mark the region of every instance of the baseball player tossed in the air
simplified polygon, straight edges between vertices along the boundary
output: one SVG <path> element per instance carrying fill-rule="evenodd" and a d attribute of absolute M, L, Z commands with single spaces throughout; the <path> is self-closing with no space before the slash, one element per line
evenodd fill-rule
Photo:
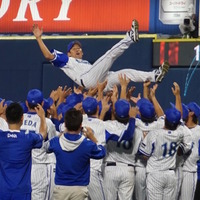
<path fill-rule="evenodd" d="M 59 68 L 70 78 L 77 84 L 87 89 L 95 88 L 97 84 L 97 81 L 102 82 L 107 79 L 108 83 L 104 91 L 112 90 L 114 85 L 119 85 L 118 74 L 126 75 L 131 81 L 138 82 L 143 82 L 147 80 L 154 82 L 161 82 L 164 76 L 167 72 L 170 64 L 166 61 L 156 70 L 150 72 L 146 72 L 132 69 L 125 69 L 114 72 L 109 71 L 113 63 L 125 50 L 129 48 L 132 43 L 138 42 L 139 38 L 138 29 L 139 26 L 137 21 L 133 19 L 131 30 L 127 32 L 125 38 L 121 40 L 116 44 L 95 62 L 92 64 L 85 60 L 82 61 L 83 53 L 80 41 L 72 41 L 68 46 L 67 51 L 67 55 L 63 53 L 56 50 L 49 51 L 42 39 L 43 30 L 38 27 L 38 25 L 33 24 L 33 33 L 44 56 L 47 60 L 51 62 L 54 66 Z"/>
<path fill-rule="evenodd" d="M 147 174 L 147 199 L 152 200 L 159 200 L 161 199 L 166 200 L 170 200 L 175 199 L 175 190 L 176 182 L 175 171 L 175 166 L 177 150 L 181 142 L 185 145 L 185 150 L 190 151 L 192 144 L 192 138 L 184 138 L 184 129 L 180 122 L 181 116 L 181 112 L 174 108 L 170 108 L 165 111 L 165 124 L 164 128 L 152 131 L 150 131 L 144 139 L 140 146 L 139 151 L 148 157 L 146 172 Z"/>

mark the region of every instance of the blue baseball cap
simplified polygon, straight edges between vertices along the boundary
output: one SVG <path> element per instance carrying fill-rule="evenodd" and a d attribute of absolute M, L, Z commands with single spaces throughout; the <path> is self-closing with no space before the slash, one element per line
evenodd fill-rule
<path fill-rule="evenodd" d="M 155 109 L 152 103 L 150 102 L 142 102 L 139 108 L 139 113 L 140 111 L 141 116 L 147 119 L 153 119 L 151 118 L 155 117 Z"/>
<path fill-rule="evenodd" d="M 62 113 L 62 109 L 66 104 L 67 103 L 62 103 L 58 105 L 57 110 L 57 115 L 60 115 Z"/>
<path fill-rule="evenodd" d="M 194 112 L 194 113 L 197 118 L 200 116 L 200 108 L 198 104 L 194 102 L 190 102 L 187 106 L 189 110 L 190 111 Z"/>
<path fill-rule="evenodd" d="M 137 101 L 136 105 L 139 109 L 140 107 L 143 103 L 151 103 L 148 99 L 144 98 L 141 98 Z"/>
<path fill-rule="evenodd" d="M 125 118 L 129 116 L 129 113 L 130 105 L 128 101 L 124 99 L 120 99 L 116 101 L 115 106 L 115 112 L 117 116 L 121 118 Z"/>
<path fill-rule="evenodd" d="M 183 116 L 182 115 L 183 120 L 186 120 L 188 116 L 189 112 L 189 110 L 187 106 L 183 103 L 182 102 L 182 106 Z"/>
<path fill-rule="evenodd" d="M 43 108 L 45 111 L 46 113 L 47 109 L 51 109 L 50 108 L 53 104 L 54 103 L 52 98 L 50 96 L 49 98 L 45 99 L 47 98 L 42 99 L 44 100 Z"/>
<path fill-rule="evenodd" d="M 73 107 L 77 104 L 81 102 L 82 102 L 83 98 L 83 96 L 84 95 L 80 94 L 73 93 L 69 95 L 66 99 L 66 104 L 69 104 Z"/>
<path fill-rule="evenodd" d="M 19 103 L 23 109 L 23 112 L 26 113 L 28 112 L 28 107 L 27 107 L 25 102 L 21 102 Z"/>
<path fill-rule="evenodd" d="M 69 109 L 74 108 L 70 105 L 67 104 L 63 106 L 62 109 L 62 117 L 64 121 L 64 119 L 65 114 Z"/>
<path fill-rule="evenodd" d="M 188 118 L 189 111 L 188 107 L 183 103 L 182 104 L 182 119 L 185 120 L 186 120 L 187 116 Z M 175 103 L 174 105 L 171 101 L 170 104 L 173 108 L 176 108 Z"/>
<path fill-rule="evenodd" d="M 165 116 L 167 121 L 174 124 L 178 124 L 180 122 L 181 116 L 181 112 L 179 111 L 175 108 L 169 108 L 171 109 L 167 109 L 165 112 Z"/>
<path fill-rule="evenodd" d="M 68 45 L 67 50 L 68 53 L 76 43 L 81 49 L 82 47 L 82 46 L 80 42 L 76 40 L 75 41 L 71 41 Z"/>
<path fill-rule="evenodd" d="M 31 104 L 36 104 L 34 105 L 41 104 L 43 101 L 43 95 L 41 91 L 37 89 L 33 89 L 29 91 L 27 95 L 27 102 Z"/>
<path fill-rule="evenodd" d="M 85 113 L 88 114 L 95 112 L 97 109 L 98 103 L 96 99 L 92 97 L 86 97 L 82 102 L 82 106 Z"/>
<path fill-rule="evenodd" d="M 5 101 L 4 101 L 3 105 L 7 105 L 8 106 L 12 103 L 14 102 L 11 100 L 7 100 Z"/>

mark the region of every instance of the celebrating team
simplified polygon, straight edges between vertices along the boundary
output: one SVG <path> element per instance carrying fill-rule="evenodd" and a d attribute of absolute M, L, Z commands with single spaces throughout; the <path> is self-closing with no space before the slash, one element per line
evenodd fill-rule
<path fill-rule="evenodd" d="M 163 111 L 156 97 L 157 84 L 151 82 L 161 82 L 170 65 L 165 61 L 159 69 L 152 72 L 144 72 L 131 69 L 127 69 L 114 72 L 109 71 L 112 64 L 131 44 L 138 41 L 138 23 L 134 19 L 131 29 L 124 38 L 107 52 L 92 65 L 86 61 L 82 59 L 83 53 L 79 41 L 71 42 L 68 46 L 67 55 L 55 50 L 51 53 L 44 44 L 41 38 L 42 30 L 35 24 L 33 28 L 33 32 L 44 55 L 55 66 L 60 68 L 80 86 L 76 88 L 59 87 L 52 91 L 49 98 L 45 99 L 41 91 L 37 89 L 30 90 L 27 94 L 26 104 L 12 103 L 1 100 L 0 107 L 0 178 L 1 182 L 0 189 L 0 200 L 19 199 L 48 200 L 86 199 L 99 200 L 112 199 L 127 200 L 132 199 L 141 200 L 150 199 L 154 200 L 167 199 L 185 200 L 193 199 L 197 181 L 197 163 L 199 156 L 200 127 L 197 120 L 200 115 L 200 108 L 196 102 L 190 102 L 187 106 L 181 102 L 180 89 L 178 83 L 174 82 L 172 88 L 172 92 L 175 98 L 175 103 L 168 109 Z M 133 87 L 128 87 L 130 81 L 143 82 L 143 96 L 132 97 Z"/>

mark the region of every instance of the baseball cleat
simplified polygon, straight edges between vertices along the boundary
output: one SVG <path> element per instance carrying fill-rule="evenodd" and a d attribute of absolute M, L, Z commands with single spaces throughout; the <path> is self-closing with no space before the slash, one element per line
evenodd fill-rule
<path fill-rule="evenodd" d="M 169 61 L 164 61 L 161 66 L 160 66 L 158 70 L 156 70 L 155 75 L 155 81 L 157 82 L 161 82 L 165 75 L 168 71 L 170 66 L 168 62 Z"/>
<path fill-rule="evenodd" d="M 139 35 L 138 31 L 139 27 L 139 24 L 137 20 L 133 20 L 132 23 L 131 29 L 128 33 L 130 37 L 133 41 L 134 42 L 138 42 L 139 40 Z"/>

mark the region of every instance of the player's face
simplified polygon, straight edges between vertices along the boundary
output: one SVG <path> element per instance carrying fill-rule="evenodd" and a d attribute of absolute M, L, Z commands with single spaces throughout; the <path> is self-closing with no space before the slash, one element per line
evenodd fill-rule
<path fill-rule="evenodd" d="M 79 59 L 82 59 L 83 55 L 83 53 L 81 47 L 77 44 L 75 44 L 68 53 L 68 56 L 71 57 Z"/>

